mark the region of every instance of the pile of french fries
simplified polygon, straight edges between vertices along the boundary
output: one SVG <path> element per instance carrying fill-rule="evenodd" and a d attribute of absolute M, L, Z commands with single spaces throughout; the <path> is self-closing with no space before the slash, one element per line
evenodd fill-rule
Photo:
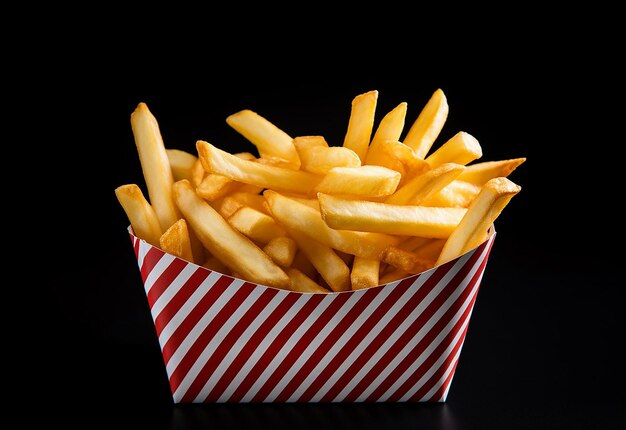
<path fill-rule="evenodd" d="M 425 105 L 402 140 L 408 104 L 403 102 L 384 116 L 374 130 L 378 91 L 372 91 L 356 96 L 352 101 L 350 117 L 342 146 L 330 146 L 323 136 L 299 136 L 294 138 L 265 118 L 250 110 L 243 110 L 228 117 L 226 122 L 254 146 L 256 151 L 231 154 L 203 140 L 196 141 L 197 154 L 165 148 L 156 119 L 143 102 L 131 114 L 131 124 L 149 195 L 150 203 L 136 184 L 119 186 L 115 192 L 136 236 L 169 253 L 212 270 L 266 286 L 308 293 L 327 293 L 368 288 L 398 280 L 447 262 L 474 248 L 487 239 L 493 222 L 512 198 L 521 188 L 507 178 L 526 158 L 471 163 L 483 156 L 479 142 L 468 133 L 460 132 L 431 152 L 448 116 L 448 105 L 443 90 L 437 89 Z"/>

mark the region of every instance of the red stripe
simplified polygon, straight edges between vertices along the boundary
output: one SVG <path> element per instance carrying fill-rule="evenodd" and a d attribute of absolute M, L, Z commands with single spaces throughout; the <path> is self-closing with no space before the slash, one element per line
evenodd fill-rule
<path fill-rule="evenodd" d="M 226 355 L 237 342 L 242 334 L 277 293 L 278 290 L 274 289 L 265 288 L 263 292 L 248 310 L 232 328 L 220 344 L 214 351 L 201 370 L 198 375 L 182 398 L 181 402 L 189 402 L 193 401 Z M 247 284 L 251 289 L 256 287 L 251 284 Z"/>
<path fill-rule="evenodd" d="M 344 362 L 350 354 L 362 341 L 371 331 L 391 307 L 393 307 L 406 290 L 417 279 L 417 275 L 412 277 L 405 279 L 395 287 L 391 287 L 392 291 L 367 319 L 363 323 L 354 334 L 350 338 L 333 359 L 335 363 L 340 364 Z M 309 386 L 298 400 L 300 402 L 309 402 L 311 399 L 336 371 L 338 365 L 327 365 L 322 370 L 316 379 Z M 374 291 L 381 291 L 380 287 Z"/>
<path fill-rule="evenodd" d="M 361 297 L 346 314 L 339 323 L 335 326 L 324 340 L 320 344 L 279 394 L 276 398 L 275 402 L 284 402 L 288 400 L 294 392 L 319 363 L 321 362 L 325 355 L 365 309 L 379 293 L 380 289 L 369 289 L 364 292 Z M 332 361 L 327 363 L 326 369 L 331 368 L 336 368 L 336 364 L 342 363 L 339 359 L 333 357 Z"/>
<path fill-rule="evenodd" d="M 367 362 L 370 358 L 381 346 L 389 337 L 393 332 L 411 313 L 415 308 L 423 299 L 437 284 L 450 269 L 454 264 L 450 262 L 439 267 L 431 276 L 390 320 L 387 324 L 355 360 L 354 362 L 321 399 L 322 402 L 329 402 L 333 400 L 353 378 L 357 373 Z"/>
<path fill-rule="evenodd" d="M 241 400 L 260 376 L 291 336 L 315 309 L 326 295 L 321 294 L 317 295 L 314 294 L 309 297 L 303 306 L 283 329 L 265 351 L 229 399 L 232 402 L 237 402 Z"/>
<path fill-rule="evenodd" d="M 307 321 L 310 326 L 291 349 L 283 360 L 274 371 L 251 401 L 254 402 L 261 402 L 266 398 L 291 367 L 294 362 L 299 358 L 311 342 L 329 321 L 332 321 L 333 317 L 349 298 L 349 294 L 340 294 L 334 296 L 326 308 L 318 318 L 314 321 Z"/>
<path fill-rule="evenodd" d="M 188 264 L 186 261 L 175 257 L 174 259 L 153 284 L 147 294 L 148 302 L 151 308 L 161 295 L 165 291 Z"/>
<path fill-rule="evenodd" d="M 194 306 L 190 312 L 172 334 L 166 343 L 162 348 L 165 364 L 167 364 L 174 353 L 192 329 L 197 323 L 206 313 L 211 306 L 223 293 L 231 285 L 232 279 L 226 276 L 221 276 L 201 299 L 197 304 L 190 304 Z"/>
<path fill-rule="evenodd" d="M 460 357 L 457 358 L 452 365 L 451 371 L 442 385 L 428 401 L 431 402 L 439 402 L 444 400 L 443 397 L 445 392 L 450 384 L 456 370 Z M 450 357 L 454 357 L 458 349 L 462 348 L 463 342 L 465 338 L 468 329 L 467 325 L 460 337 L 460 340 L 452 353 Z"/>
<path fill-rule="evenodd" d="M 150 246 L 150 248 L 144 257 L 143 263 L 140 269 L 141 276 L 145 284 L 148 274 L 153 270 L 157 263 L 158 263 L 165 253 L 159 249 L 155 247 Z"/>
<path fill-rule="evenodd" d="M 442 290 L 413 322 L 409 326 L 396 341 L 383 355 L 357 384 L 345 398 L 344 401 L 355 401 L 363 392 L 387 366 L 390 361 L 401 351 L 446 301 L 460 283 L 467 275 L 478 258 L 478 254 L 474 253 L 465 264 Z M 393 324 L 397 328 L 400 324 Z"/>
<path fill-rule="evenodd" d="M 279 304 L 246 342 L 240 352 L 226 370 L 223 375 L 215 385 L 207 397 L 206 402 L 216 402 L 228 387 L 233 379 L 248 360 L 249 358 L 267 335 L 275 326 L 282 317 L 287 314 L 293 305 L 299 298 L 299 294 L 288 294 Z"/>
<path fill-rule="evenodd" d="M 139 257 L 140 240 L 131 233 L 129 233 L 131 240 L 133 243 L 133 247 L 136 258 L 138 259 Z"/>
<path fill-rule="evenodd" d="M 187 352 L 176 368 L 170 376 L 170 385 L 174 393 L 208 343 L 213 339 L 215 335 L 225 323 L 241 305 L 251 293 L 254 289 L 249 287 L 249 284 L 244 284 L 237 288 L 236 292 L 220 310 L 202 332 Z M 189 333 L 190 329 L 184 332 Z"/>
<path fill-rule="evenodd" d="M 176 314 L 189 298 L 206 279 L 211 272 L 207 270 L 197 269 L 181 287 L 164 307 L 154 320 L 158 335 L 160 336 L 163 329 Z"/>

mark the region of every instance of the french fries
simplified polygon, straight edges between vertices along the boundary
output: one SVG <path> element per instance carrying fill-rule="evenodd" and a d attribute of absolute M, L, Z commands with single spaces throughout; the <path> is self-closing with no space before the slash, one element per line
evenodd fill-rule
<path fill-rule="evenodd" d="M 166 252 L 214 271 L 270 287 L 312 294 L 333 293 L 370 288 L 396 281 L 427 270 L 456 258 L 485 241 L 495 220 L 521 188 L 506 178 L 527 159 L 521 158 L 472 163 L 483 155 L 478 139 L 465 132 L 459 132 L 433 151 L 448 114 L 447 99 L 442 90 L 436 89 L 402 141 L 408 103 L 402 102 L 384 116 L 374 130 L 378 91 L 368 91 L 353 98 L 347 130 L 341 146 L 331 146 L 322 135 L 291 136 L 254 111 L 245 109 L 227 117 L 226 122 L 251 143 L 256 151 L 231 154 L 201 139 L 196 141 L 196 154 L 164 147 L 157 120 L 142 102 L 131 115 L 131 123 L 150 199 L 146 200 L 137 184 L 119 186 L 115 192 L 136 236 Z"/>

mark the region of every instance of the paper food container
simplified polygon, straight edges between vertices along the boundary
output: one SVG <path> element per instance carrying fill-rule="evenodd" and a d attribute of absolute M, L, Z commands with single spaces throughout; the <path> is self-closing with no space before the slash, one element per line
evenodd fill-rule
<path fill-rule="evenodd" d="M 443 402 L 447 397 L 465 337 L 473 307 L 495 235 L 479 246 L 454 260 L 425 272 L 370 289 L 327 294 L 312 294 L 286 291 L 255 284 L 206 269 L 166 253 L 136 237 L 130 233 L 161 348 L 174 403 L 229 402 Z"/>

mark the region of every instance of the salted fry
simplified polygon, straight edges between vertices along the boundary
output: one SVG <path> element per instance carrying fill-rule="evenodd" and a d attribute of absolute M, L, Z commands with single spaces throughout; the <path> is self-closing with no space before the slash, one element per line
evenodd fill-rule
<path fill-rule="evenodd" d="M 312 173 L 265 165 L 255 162 L 241 159 L 222 150 L 204 141 L 199 140 L 196 144 L 200 159 L 205 170 L 225 176 L 233 180 L 257 186 L 304 194 L 308 194 L 320 183 L 321 177 Z"/>
<path fill-rule="evenodd" d="M 289 135 L 269 121 L 251 110 L 243 110 L 230 116 L 225 120 L 228 124 L 252 143 L 256 146 L 261 157 L 273 157 L 283 159 L 299 168 L 300 162 L 298 155 L 292 141 L 293 140 Z"/>
<path fill-rule="evenodd" d="M 278 266 L 259 248 L 247 238 L 232 227 L 206 202 L 197 195 L 188 181 L 183 180 L 176 183 L 173 188 L 175 201 L 187 221 L 194 230 L 205 247 L 217 258 L 232 271 L 239 273 L 246 279 L 256 283 L 289 290 L 290 280 L 282 269 Z"/>
<path fill-rule="evenodd" d="M 181 217 L 172 198 L 172 186 L 174 181 L 172 172 L 156 118 L 152 114 L 145 103 L 140 103 L 131 115 L 131 124 L 151 204 L 157 216 L 162 230 L 166 230 Z"/>
<path fill-rule="evenodd" d="M 465 208 L 445 208 L 414 206 L 404 206 L 364 201 L 348 200 L 320 193 L 318 196 L 322 218 L 327 225 L 334 229 L 381 233 L 395 235 L 418 236 L 428 238 L 447 238 L 455 229 L 466 212 Z"/>
<path fill-rule="evenodd" d="M 192 180 L 192 170 L 194 165 L 198 158 L 194 155 L 184 151 L 175 149 L 166 149 L 166 151 L 173 176 L 174 181 L 185 179 Z"/>
<path fill-rule="evenodd" d="M 172 254 L 185 260 L 192 262 L 194 261 L 189 233 L 185 219 L 180 219 L 171 226 L 168 230 L 164 232 L 159 241 L 161 249 L 168 253 Z"/>
<path fill-rule="evenodd" d="M 477 246 L 484 240 L 486 232 L 504 208 L 515 195 L 521 191 L 521 187 L 506 178 L 499 177 L 489 180 L 482 188 L 479 194 L 470 205 L 465 215 L 457 227 L 447 240 L 436 264 L 443 264 L 461 255 Z"/>
<path fill-rule="evenodd" d="M 286 230 L 280 225 L 270 216 L 254 209 L 244 206 L 238 210 L 228 218 L 228 222 L 237 230 L 245 235 L 252 240 L 261 243 L 266 244 L 275 238 L 286 235 Z"/>
<path fill-rule="evenodd" d="M 341 147 L 334 147 L 313 146 L 302 149 L 298 151 L 301 159 L 301 166 L 302 170 L 321 175 L 326 175 L 333 167 L 357 167 L 361 166 L 361 160 L 355 152 L 347 148 Z"/>
<path fill-rule="evenodd" d="M 134 233 L 138 237 L 155 246 L 159 246 L 159 242 L 162 232 L 156 213 L 152 207 L 145 198 L 140 188 L 135 184 L 123 185 L 115 189 L 115 193 L 118 200 L 129 220 Z"/>
<path fill-rule="evenodd" d="M 287 267 L 291 266 L 295 257 L 297 250 L 297 244 L 293 239 L 287 236 L 278 236 L 269 241 L 263 250 L 275 263 L 282 267 Z"/>
<path fill-rule="evenodd" d="M 350 276 L 351 284 L 351 288 L 354 290 L 373 287 L 379 285 L 379 281 L 380 259 L 366 259 L 359 257 L 355 257 L 352 264 L 352 268 Z"/>
<path fill-rule="evenodd" d="M 316 187 L 315 191 L 333 194 L 339 194 L 354 195 L 368 197 L 380 197 L 390 195 L 396 190 L 401 178 L 401 174 L 393 170 L 384 167 L 371 165 L 373 166 L 349 167 L 336 167 L 330 170 Z"/>
<path fill-rule="evenodd" d="M 461 174 L 457 179 L 464 181 L 469 182 L 478 186 L 482 186 L 489 180 L 496 177 L 507 177 L 520 165 L 526 161 L 526 158 L 517 158 L 514 159 L 476 163 L 469 166 Z"/>
<path fill-rule="evenodd" d="M 473 201 L 480 191 L 481 187 L 467 182 L 456 179 L 437 192 L 422 200 L 421 205 L 437 207 L 463 207 L 467 208 L 472 201 Z"/>
<path fill-rule="evenodd" d="M 435 266 L 435 260 L 431 260 L 420 256 L 416 254 L 391 245 L 383 253 L 381 257 L 382 261 L 405 272 L 412 274 L 422 272 Z"/>
<path fill-rule="evenodd" d="M 289 277 L 291 282 L 290 287 L 292 291 L 307 293 L 322 293 L 324 294 L 332 292 L 324 288 L 310 278 L 299 270 L 295 268 L 288 268 L 286 271 Z"/>
<path fill-rule="evenodd" d="M 465 165 L 481 157 L 482 155 L 482 149 L 478 141 L 472 136 L 465 132 L 460 132 L 455 135 L 429 156 L 425 159 L 432 169 L 444 163 L 455 163 Z"/>
<path fill-rule="evenodd" d="M 400 205 L 419 205 L 424 200 L 430 196 L 438 192 L 455 179 L 466 168 L 462 165 L 451 163 L 445 163 L 427 172 L 412 179 L 401 187 L 392 195 L 387 198 L 384 203 Z"/>
<path fill-rule="evenodd" d="M 399 141 L 404 125 L 407 108 L 407 102 L 402 102 L 386 115 L 381 121 L 369 147 L 366 160 L 364 164 L 371 165 L 379 165 L 379 158 L 385 153 L 378 148 L 384 141 Z"/>
<path fill-rule="evenodd" d="M 449 110 L 446 97 L 444 93 L 441 89 L 437 89 L 426 104 L 409 130 L 403 142 L 413 149 L 417 157 L 424 159 L 427 155 L 442 129 L 446 121 Z"/>
<path fill-rule="evenodd" d="M 378 91 L 371 91 L 366 93 L 358 95 L 352 100 L 351 111 L 347 131 L 343 143 L 343 147 L 353 150 L 359 157 L 362 164 L 365 162 L 375 119 L 375 113 L 378 95 Z"/>

